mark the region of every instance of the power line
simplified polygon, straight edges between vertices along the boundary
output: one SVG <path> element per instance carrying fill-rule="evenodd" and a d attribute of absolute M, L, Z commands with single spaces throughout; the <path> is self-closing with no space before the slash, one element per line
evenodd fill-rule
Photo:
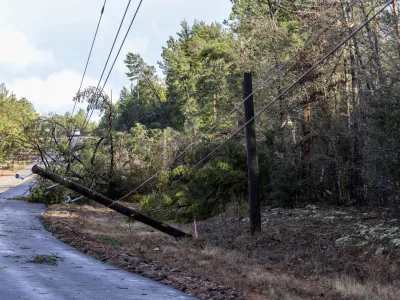
<path fill-rule="evenodd" d="M 143 1 L 144 0 L 140 0 L 134 15 L 129 26 L 125 35 L 118 51 L 116 55 L 112 65 L 109 71 L 102 88 L 100 92 L 101 93 L 104 89 L 107 82 L 110 76 L 113 69 L 124 44 L 132 26 L 135 20 L 139 10 Z M 84 129 L 85 129 L 88 124 L 91 117 L 93 113 L 94 109 L 95 106 L 94 106 L 88 119 L 86 125 Z M 100 94 L 96 101 L 96 104 L 101 95 L 101 94 Z M 97 90 L 99 86 L 99 84 L 96 89 Z M 106 64 L 107 66 L 108 61 L 108 59 Z M 130 3 L 131 0 L 128 2 Z M 121 24 L 122 26 L 122 21 Z M 100 80 L 99 83 L 100 85 Z"/>
<path fill-rule="evenodd" d="M 144 0 L 141 0 L 139 3 L 134 16 L 131 22 L 124 38 L 113 63 L 107 77 L 101 90 L 96 100 L 96 104 L 93 106 L 95 107 L 108 80 L 117 59 L 124 43 L 126 39 L 132 25 L 135 19 L 139 9 L 140 8 L 143 1 Z M 103 76 L 113 50 L 125 17 L 131 2 L 131 0 L 129 0 L 122 19 L 121 21 L 116 35 L 111 49 L 104 67 L 100 78 L 96 88 L 96 92 L 98 90 Z M 94 110 L 94 108 L 93 107 L 90 117 L 88 118 L 89 111 L 87 112 L 84 123 L 83 124 L 83 130 L 85 130 L 88 124 Z M 77 140 L 76 144 L 78 144 L 81 139 L 82 135 L 80 135 Z M 101 12 L 102 15 L 104 11 L 104 5 L 103 8 Z M 75 101 L 74 109 L 75 109 L 76 103 Z M 96 29 L 96 33 L 97 35 L 97 31 Z M 81 84 L 82 86 L 82 81 Z"/>
<path fill-rule="evenodd" d="M 167 113 L 164 105 L 159 94 L 154 85 L 148 77 L 144 72 L 140 71 L 140 72 L 145 78 L 148 83 L 154 94 L 158 100 L 165 116 L 168 120 L 169 119 L 169 115 Z M 138 87 L 139 89 L 139 86 Z"/>
<path fill-rule="evenodd" d="M 111 67 L 106 78 L 102 88 L 99 92 L 98 94 L 99 94 L 91 111 L 89 118 L 87 118 L 89 113 L 89 110 L 86 115 L 84 124 L 82 132 L 83 131 L 84 131 L 88 125 L 91 117 L 93 113 L 98 101 L 101 96 L 102 91 L 103 91 L 112 71 L 118 57 L 131 28 L 132 25 L 136 18 L 138 12 L 140 8 L 143 1 L 144 0 L 140 0 L 134 15 L 129 26 L 125 35 Z M 119 28 L 111 50 L 110 52 L 101 77 L 98 84 L 96 88 L 96 92 L 98 90 L 101 82 L 101 79 L 103 75 L 107 65 L 118 35 L 126 14 L 128 8 L 131 1 L 132 0 L 129 0 L 127 8 L 125 11 L 124 15 Z M 78 139 L 77 143 L 81 140 L 81 135 Z"/>
<path fill-rule="evenodd" d="M 115 37 L 112 46 L 110 50 L 105 64 L 101 75 L 96 88 L 96 95 L 100 85 L 104 74 L 110 58 L 114 48 L 115 44 L 124 21 L 128 10 L 130 6 L 131 0 L 128 1 L 128 2 L 121 21 Z M 90 118 L 92 113 L 88 119 L 89 112 L 89 110 L 86 114 L 82 127 L 82 131 L 80 137 L 79 135 L 75 144 L 76 145 L 78 145 L 82 137 L 82 135 L 88 124 L 89 124 Z M 94 110 L 94 107 L 96 107 L 98 101 L 101 96 L 101 92 L 105 89 L 104 88 L 109 76 L 109 73 L 101 91 L 98 94 L 98 96 L 93 107 L 92 114 Z M 139 4 L 139 8 L 140 7 L 142 0 L 141 0 Z M 115 63 L 115 60 L 114 63 L 110 71 L 110 73 L 112 69 Z"/>
<path fill-rule="evenodd" d="M 131 0 L 129 0 L 127 5 L 123 16 L 119 26 L 118 30 L 116 34 L 111 48 L 109 53 L 105 64 L 100 77 L 99 81 L 95 90 L 98 91 L 100 85 L 106 69 L 110 58 L 112 53 L 120 31 L 124 21 L 131 2 Z M 85 117 L 85 118 L 82 129 L 84 130 L 87 127 L 86 122 L 89 123 L 89 119 L 90 119 L 91 115 L 90 116 L 88 120 L 89 111 L 88 111 Z M 94 107 L 96 106 L 99 98 L 100 98 L 101 92 L 98 98 L 96 100 Z M 104 85 L 103 88 L 104 90 Z"/>
<path fill-rule="evenodd" d="M 299 54 L 305 50 L 313 43 L 327 30 L 342 17 L 338 16 L 335 20 L 323 28 L 317 35 L 312 38 L 304 45 L 302 49 L 295 53 L 290 59 L 285 62 L 277 69 L 270 75 L 266 77 L 256 89 L 239 103 L 227 114 L 212 126 L 207 132 L 203 134 L 198 138 L 193 141 L 177 156 L 165 167 L 170 167 L 175 161 L 181 157 L 190 149 L 198 143 L 219 125 L 231 115 L 243 104 L 255 93 L 261 89 L 263 89 L 265 84 L 269 83 L 275 76 L 280 75 L 281 71 L 291 62 L 297 58 Z M 163 170 L 160 170 L 147 179 L 131 191 L 116 201 L 120 201 L 127 197 L 152 180 L 158 176 Z M 346 9 L 347 11 L 351 9 L 359 0 L 354 0 Z M 234 134 L 231 138 L 243 129 L 247 123 L 234 133 Z M 277 100 L 278 98 L 282 96 L 278 96 Z"/>
<path fill-rule="evenodd" d="M 77 95 L 80 93 L 87 70 L 91 56 L 98 33 L 100 24 L 105 10 L 105 7 L 107 0 L 104 0 L 99 19 L 97 25 L 96 29 L 88 56 L 83 74 L 81 80 Z M 67 135 L 70 136 L 72 128 L 72 126 L 73 116 L 76 108 L 77 102 L 78 101 L 74 101 L 73 109 L 70 118 L 70 123 L 66 125 Z M 72 142 L 72 138 L 69 138 L 70 142 Z"/>
<path fill-rule="evenodd" d="M 100 16 L 98 21 L 97 26 L 95 33 L 90 50 L 86 64 L 82 78 L 80 84 L 77 94 L 79 94 L 80 90 L 81 90 L 86 73 L 87 69 L 91 56 L 94 45 L 97 35 L 102 18 L 107 0 L 105 0 L 102 7 Z M 71 115 L 71 122 L 73 117 L 77 102 L 75 101 Z"/>

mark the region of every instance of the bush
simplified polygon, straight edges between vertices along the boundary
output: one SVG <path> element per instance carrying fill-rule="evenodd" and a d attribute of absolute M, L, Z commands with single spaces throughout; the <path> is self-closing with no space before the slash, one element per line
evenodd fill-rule
<path fill-rule="evenodd" d="M 190 221 L 194 219 L 205 219 L 219 213 L 225 209 L 228 203 L 237 198 L 244 198 L 247 193 L 246 158 L 245 154 L 238 144 L 231 143 L 223 147 L 219 153 L 199 169 L 194 171 L 181 180 L 182 182 L 174 185 L 168 193 L 154 193 L 142 198 L 141 204 L 143 210 L 150 214 L 167 219 L 172 219 L 176 221 Z M 171 181 L 176 180 L 182 176 L 190 167 L 181 165 L 171 171 Z"/>
<path fill-rule="evenodd" d="M 67 191 L 64 187 L 60 186 L 55 187 L 50 190 L 47 190 L 47 186 L 48 187 L 54 184 L 54 183 L 48 180 L 44 179 L 39 179 L 37 183 L 33 186 L 29 195 L 27 197 L 25 201 L 35 203 L 53 204 L 64 203 L 64 197 L 67 196 Z"/>

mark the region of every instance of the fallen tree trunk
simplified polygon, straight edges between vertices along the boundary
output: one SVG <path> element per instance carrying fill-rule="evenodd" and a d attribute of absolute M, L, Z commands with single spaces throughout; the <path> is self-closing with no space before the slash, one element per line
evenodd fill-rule
<path fill-rule="evenodd" d="M 173 227 L 149 217 L 135 210 L 122 205 L 92 190 L 49 171 L 41 168 L 36 165 L 32 167 L 32 172 L 66 187 L 80 194 L 112 209 L 128 217 L 143 223 L 165 233 L 174 237 L 191 237 L 191 235 Z"/>

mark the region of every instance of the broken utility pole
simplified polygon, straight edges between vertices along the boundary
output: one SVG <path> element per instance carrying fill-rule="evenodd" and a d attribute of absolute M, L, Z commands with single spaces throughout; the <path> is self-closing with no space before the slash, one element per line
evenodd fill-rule
<path fill-rule="evenodd" d="M 137 211 L 122 205 L 114 201 L 83 186 L 51 172 L 43 169 L 36 165 L 32 167 L 32 172 L 66 187 L 97 202 L 106 206 L 128 217 L 143 223 L 174 237 L 191 237 L 191 235 L 157 220 L 151 218 Z"/>
<path fill-rule="evenodd" d="M 252 73 L 244 73 L 243 92 L 243 99 L 249 98 L 244 102 L 245 114 L 245 123 L 249 122 L 246 126 L 246 143 L 247 153 L 248 175 L 248 186 L 250 218 L 250 234 L 252 235 L 256 232 L 261 232 L 261 219 L 260 206 L 259 183 L 259 174 L 258 161 L 256 147 L 256 143 L 255 120 L 250 121 L 254 116 L 254 106 L 252 92 L 253 94 L 252 83 Z"/>

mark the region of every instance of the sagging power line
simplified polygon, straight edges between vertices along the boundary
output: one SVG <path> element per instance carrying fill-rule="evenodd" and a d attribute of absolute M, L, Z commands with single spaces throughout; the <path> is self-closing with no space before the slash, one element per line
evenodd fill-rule
<path fill-rule="evenodd" d="M 118 29 L 116 34 L 112 45 L 107 58 L 106 62 L 104 66 L 99 80 L 97 86 L 95 90 L 98 91 L 99 88 L 106 69 L 112 53 L 113 51 L 118 37 L 122 26 L 126 16 L 128 10 L 130 6 L 131 0 L 129 0 L 126 7 L 122 18 Z M 84 131 L 88 124 L 90 120 L 91 114 L 88 120 L 89 110 L 86 114 L 84 122 L 82 127 L 82 131 Z M 96 98 L 96 104 L 100 97 L 100 95 L 97 100 Z M 75 103 L 76 103 L 78 99 L 76 99 Z M 92 113 L 94 109 L 95 108 L 93 108 Z M 101 94 L 101 92 L 98 93 Z M 97 104 L 93 105 L 96 106 L 96 105 Z M 79 98 L 79 93 L 78 96 Z"/>
<path fill-rule="evenodd" d="M 86 63 L 82 78 L 80 84 L 77 94 L 79 94 L 81 90 L 86 73 L 91 56 L 92 52 L 97 36 L 99 28 L 102 18 L 103 14 L 105 10 L 105 7 L 107 0 L 105 0 L 102 7 L 99 19 L 97 25 L 93 40 L 91 46 L 90 50 Z M 72 109 L 71 118 L 71 122 L 75 111 L 77 102 L 74 102 L 73 111 Z"/>
<path fill-rule="evenodd" d="M 139 10 L 142 4 L 143 0 L 140 0 L 134 15 L 127 30 L 122 42 L 117 53 L 109 71 L 107 76 L 101 89 L 98 94 L 99 94 L 98 98 L 96 100 L 96 104 L 100 97 L 111 74 L 117 60 L 124 44 L 132 26 L 137 16 Z M 87 120 L 83 130 L 84 131 L 89 123 L 91 117 L 94 111 L 95 107 L 96 106 L 94 106 L 91 111 L 89 118 Z M 124 16 L 120 26 L 121 28 L 124 19 L 125 17 L 125 13 Z M 108 58 L 107 61 L 103 71 L 103 73 L 108 63 Z M 101 79 L 100 79 L 96 91 L 99 87 L 100 83 Z M 120 27 L 117 34 L 118 35 L 119 33 Z M 114 48 L 115 40 L 114 42 L 113 46 Z M 112 51 L 111 49 L 110 54 L 110 56 Z M 130 2 L 131 1 L 129 1 L 128 6 Z M 118 36 L 116 36 L 115 41 L 117 37 Z"/>

